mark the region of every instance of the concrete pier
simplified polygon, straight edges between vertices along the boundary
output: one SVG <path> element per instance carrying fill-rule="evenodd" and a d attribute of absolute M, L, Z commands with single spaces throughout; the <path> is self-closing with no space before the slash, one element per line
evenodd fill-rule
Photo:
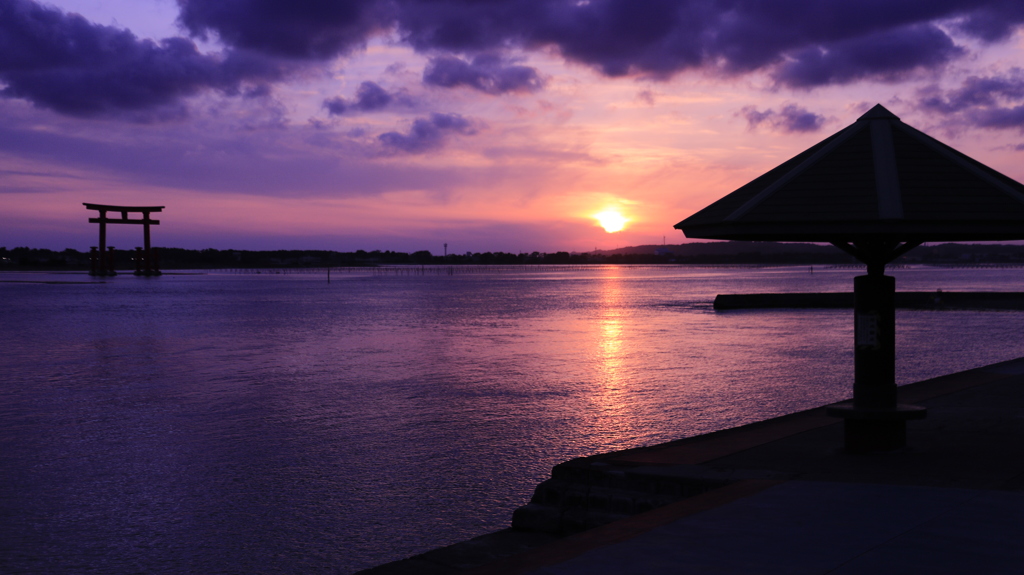
<path fill-rule="evenodd" d="M 415 573 L 432 574 L 470 573 L 475 575 L 646 573 L 864 573 L 1024 573 L 1024 375 L 1024 358 L 952 374 L 898 388 L 899 401 L 927 406 L 929 418 L 907 423 L 908 447 L 888 452 L 853 454 L 843 449 L 843 423 L 825 414 L 826 406 L 727 430 L 653 446 L 576 459 L 556 466 L 551 479 L 540 485 L 531 503 L 516 512 L 517 529 L 509 529 L 363 572 L 375 575 Z"/>
<path fill-rule="evenodd" d="M 1024 292 L 949 292 L 939 290 L 931 292 L 895 292 L 895 307 L 905 309 L 960 310 L 1024 310 Z M 749 294 L 718 294 L 714 301 L 714 309 L 720 310 L 775 308 L 839 308 L 854 309 L 854 294 L 841 292 L 831 293 L 771 293 Z"/>

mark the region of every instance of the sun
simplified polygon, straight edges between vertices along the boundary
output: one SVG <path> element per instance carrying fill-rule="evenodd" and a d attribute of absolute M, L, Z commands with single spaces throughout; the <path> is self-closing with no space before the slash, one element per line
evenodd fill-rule
<path fill-rule="evenodd" d="M 616 210 L 608 209 L 593 216 L 604 229 L 609 233 L 617 232 L 623 230 L 626 224 L 629 220 Z"/>

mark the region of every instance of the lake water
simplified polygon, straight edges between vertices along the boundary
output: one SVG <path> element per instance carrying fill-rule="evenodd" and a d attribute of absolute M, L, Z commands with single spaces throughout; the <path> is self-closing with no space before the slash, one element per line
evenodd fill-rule
<path fill-rule="evenodd" d="M 461 268 L 453 275 L 362 271 L 342 273 L 271 275 L 206 274 L 96 280 L 80 274 L 0 274 L 0 573 L 347 573 L 503 528 L 556 463 L 573 457 L 676 439 L 820 405 L 851 395 L 853 312 L 845 310 L 712 311 L 715 293 L 851 291 L 854 269 L 593 266 L 585 268 Z M 1024 312 L 897 311 L 897 376 L 900 384 L 1024 355 Z M 1024 269 L 950 269 L 914 267 L 892 271 L 900 291 L 1024 291 Z"/>

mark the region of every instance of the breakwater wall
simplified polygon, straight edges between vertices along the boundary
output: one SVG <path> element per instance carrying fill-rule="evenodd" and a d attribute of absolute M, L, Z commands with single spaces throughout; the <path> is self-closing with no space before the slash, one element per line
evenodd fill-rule
<path fill-rule="evenodd" d="M 896 292 L 895 297 L 896 308 L 932 310 L 1024 310 L 1024 292 L 947 292 L 939 290 L 932 292 Z M 724 310 L 782 308 L 854 308 L 854 293 L 761 293 L 759 294 L 718 294 L 714 302 L 714 310 Z"/>

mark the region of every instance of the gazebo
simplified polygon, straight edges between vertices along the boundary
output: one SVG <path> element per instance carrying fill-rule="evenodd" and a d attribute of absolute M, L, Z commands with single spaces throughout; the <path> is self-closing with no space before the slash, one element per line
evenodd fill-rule
<path fill-rule="evenodd" d="M 829 408 L 829 414 L 845 419 L 845 448 L 857 452 L 897 449 L 906 445 L 906 420 L 925 417 L 924 407 L 897 404 L 895 378 L 894 277 L 884 275 L 885 265 L 925 241 L 983 241 L 1024 239 L 1024 186 L 906 124 L 882 106 L 878 104 L 847 127 L 675 225 L 689 238 L 738 240 L 828 242 L 867 264 L 867 274 L 855 278 L 855 372 L 852 401 Z"/>

